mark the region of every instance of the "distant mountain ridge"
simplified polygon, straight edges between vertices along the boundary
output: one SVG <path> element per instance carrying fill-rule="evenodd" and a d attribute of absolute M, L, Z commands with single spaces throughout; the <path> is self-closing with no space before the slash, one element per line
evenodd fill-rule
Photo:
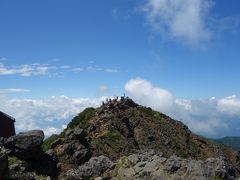
<path fill-rule="evenodd" d="M 232 148 L 236 150 L 240 151 L 240 137 L 236 136 L 227 136 L 219 139 L 215 139 L 216 142 L 223 144 Z"/>

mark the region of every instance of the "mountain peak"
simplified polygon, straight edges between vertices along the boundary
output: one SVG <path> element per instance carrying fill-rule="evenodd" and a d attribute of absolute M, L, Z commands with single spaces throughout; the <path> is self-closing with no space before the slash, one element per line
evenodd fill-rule
<path fill-rule="evenodd" d="M 1 159 L 0 164 L 4 164 L 3 175 L 0 170 L 0 178 L 7 175 L 9 162 L 10 178 L 27 179 L 30 177 L 37 177 L 39 180 L 39 174 L 46 176 L 58 177 L 60 179 L 89 179 L 95 177 L 101 176 L 107 179 L 114 177 L 121 179 L 177 179 L 188 179 L 194 175 L 196 179 L 233 179 L 240 176 L 240 156 L 238 152 L 194 134 L 181 122 L 175 120 L 164 114 L 143 106 L 137 104 L 131 99 L 127 97 L 108 99 L 98 108 L 87 108 L 76 116 L 68 125 L 66 129 L 59 135 L 54 135 L 45 140 L 42 145 L 43 135 L 42 131 L 32 131 L 9 138 L 0 140 L 0 148 L 6 148 L 6 152 L 10 153 L 8 157 L 5 152 L 0 152 Z M 21 170 L 24 164 L 29 164 L 33 168 L 26 171 Z"/>
<path fill-rule="evenodd" d="M 106 99 L 99 108 L 87 108 L 72 120 L 67 127 L 56 139 L 56 140 L 49 143 L 49 147 L 53 149 L 60 161 L 61 167 L 63 173 L 70 169 L 76 168 L 85 162 L 90 161 L 90 157 L 101 157 L 102 160 L 107 161 L 102 155 L 107 157 L 114 161 L 129 155 L 151 150 L 155 152 L 160 152 L 164 157 L 169 158 L 174 155 L 185 159 L 189 158 L 197 160 L 205 160 L 210 157 L 217 158 L 223 156 L 229 161 L 230 166 L 235 167 L 237 173 L 239 170 L 239 154 L 237 152 L 194 134 L 182 122 L 177 121 L 166 115 L 160 112 L 155 111 L 150 108 L 139 105 L 131 99 L 127 97 L 120 97 L 122 98 Z"/>
<path fill-rule="evenodd" d="M 99 108 L 108 109 L 113 109 L 115 108 L 122 109 L 130 107 L 136 107 L 140 105 L 137 104 L 131 99 L 129 97 L 121 96 L 119 99 L 118 97 L 111 99 L 112 98 L 107 98 L 105 102 L 104 100 L 102 103 L 102 106 Z"/>

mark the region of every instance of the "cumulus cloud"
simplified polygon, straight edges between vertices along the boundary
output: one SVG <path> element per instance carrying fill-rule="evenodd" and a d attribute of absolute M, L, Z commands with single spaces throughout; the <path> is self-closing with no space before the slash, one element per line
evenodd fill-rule
<path fill-rule="evenodd" d="M 174 100 L 173 96 L 170 92 L 166 90 L 161 88 L 155 87 L 149 82 L 145 80 L 138 78 L 136 79 L 132 79 L 127 82 L 125 86 L 125 89 L 128 94 L 135 100 L 139 103 L 144 104 L 147 106 L 150 106 L 154 108 L 155 109 L 159 109 L 163 110 L 168 111 L 168 109 L 172 107 Z"/>
<path fill-rule="evenodd" d="M 156 110 L 165 113 L 178 120 L 180 120 L 184 123 L 189 126 L 192 131 L 199 134 L 209 136 L 218 136 L 227 135 L 227 133 L 233 133 L 238 131 L 235 127 L 231 127 L 232 119 L 234 119 L 235 123 L 240 122 L 240 99 L 235 96 L 232 96 L 219 99 L 214 98 L 193 100 L 183 99 L 175 97 L 171 92 L 165 89 L 155 86 L 150 82 L 143 79 L 137 78 L 135 79 L 131 79 L 127 82 L 125 86 L 125 90 L 130 97 L 134 99 L 138 103 L 147 106 L 151 107 Z"/>
<path fill-rule="evenodd" d="M 14 99 L 2 96 L 0 96 L 0 100 L 1 102 L 0 106 L 0 110 L 16 118 L 16 128 L 17 132 L 30 130 L 33 129 L 43 129 L 48 135 L 52 133 L 57 133 L 61 131 L 63 125 L 68 123 L 72 118 L 80 112 L 87 107 L 95 107 L 99 106 L 104 98 L 103 97 L 99 98 L 92 99 L 86 98 L 70 98 L 66 96 L 53 96 L 49 98 L 45 99 Z"/>
<path fill-rule="evenodd" d="M 217 106 L 219 111 L 225 113 L 229 114 L 233 116 L 239 116 L 240 118 L 240 98 L 239 98 L 235 95 L 227 97 L 226 97 L 219 100 Z"/>
<path fill-rule="evenodd" d="M 150 25 L 155 31 L 160 32 L 163 37 L 167 36 L 168 37 L 188 44 L 189 45 L 194 46 L 199 45 L 210 40 L 211 38 L 211 31 L 207 25 L 207 19 L 209 15 L 209 12 L 214 3 L 212 0 L 147 0 L 147 2 L 141 9 L 146 15 L 148 25 Z"/>

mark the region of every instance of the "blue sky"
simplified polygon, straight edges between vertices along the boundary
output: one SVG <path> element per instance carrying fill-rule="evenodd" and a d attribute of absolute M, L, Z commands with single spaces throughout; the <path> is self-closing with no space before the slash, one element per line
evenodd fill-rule
<path fill-rule="evenodd" d="M 17 130 L 21 131 L 36 128 L 49 129 L 48 133 L 59 132 L 62 124 L 66 124 L 74 115 L 88 105 L 98 106 L 103 96 L 121 95 L 124 91 L 141 104 L 148 105 L 156 109 L 167 113 L 178 119 L 186 118 L 185 123 L 191 127 L 196 122 L 204 122 L 192 131 L 209 136 L 240 135 L 237 128 L 240 127 L 240 85 L 239 81 L 240 73 L 239 69 L 240 39 L 240 3 L 236 0 L 229 1 L 221 0 L 181 0 L 177 1 L 169 0 L 141 0 L 106 1 L 50 0 L 33 1 L 29 0 L 14 1 L 10 0 L 1 0 L 0 5 L 0 96 L 5 103 L 0 108 L 17 118 Z M 207 107 L 211 107 L 215 110 L 213 115 L 206 117 L 197 112 L 205 113 L 203 103 Z M 168 109 L 160 103 L 166 98 L 166 93 L 161 93 L 167 91 L 167 103 L 172 102 Z M 192 110 L 198 108 L 202 111 L 187 110 L 180 109 L 190 102 Z M 144 87 L 151 88 L 139 93 L 136 88 L 139 83 Z M 151 97 L 160 94 L 157 102 L 150 101 Z M 181 107 L 178 112 L 173 111 L 179 104 L 181 98 Z M 58 110 L 50 105 L 63 104 Z M 29 107 L 33 108 L 31 116 L 27 117 Z M 48 106 L 53 112 L 45 113 Z M 201 128 L 206 121 L 209 126 Z M 66 107 L 65 99 L 71 103 Z M 148 92 L 152 95 L 150 96 L 143 93 Z"/>

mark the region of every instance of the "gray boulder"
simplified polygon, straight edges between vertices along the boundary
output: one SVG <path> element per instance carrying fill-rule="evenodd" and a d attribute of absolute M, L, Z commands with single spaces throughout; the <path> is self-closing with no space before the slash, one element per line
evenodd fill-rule
<path fill-rule="evenodd" d="M 98 157 L 92 157 L 89 161 L 75 169 L 70 170 L 63 175 L 62 178 L 65 179 L 88 179 L 94 177 L 96 177 L 102 174 L 110 171 L 115 167 L 115 163 L 111 161 L 108 157 L 102 155 Z"/>
<path fill-rule="evenodd" d="M 77 164 L 81 164 L 85 162 L 90 159 L 91 155 L 91 154 L 90 150 L 89 150 L 85 148 L 84 148 L 82 149 L 81 149 L 77 151 L 75 151 L 72 157 L 73 161 Z"/>
<path fill-rule="evenodd" d="M 34 131 L 30 131 L 18 134 L 7 139 L 5 143 L 4 144 L 5 148 L 9 149 L 11 152 L 11 154 L 21 159 L 27 160 L 34 159 L 36 160 L 40 158 L 42 154 L 42 150 L 41 146 L 43 142 L 44 136 L 44 135 L 43 131 L 39 130 L 32 130 Z"/>
<path fill-rule="evenodd" d="M 174 155 L 172 156 L 168 159 L 167 160 L 164 166 L 164 170 L 166 170 L 172 173 L 178 170 L 179 168 L 180 170 L 181 164 L 181 158 L 178 157 Z"/>
<path fill-rule="evenodd" d="M 234 170 L 225 157 L 221 156 L 217 158 L 210 158 L 205 161 L 201 160 L 183 159 L 174 155 L 168 158 L 168 159 L 164 157 L 160 154 L 153 153 L 153 150 L 148 153 L 134 154 L 127 157 L 122 157 L 117 163 L 116 167 L 114 171 L 118 179 L 140 179 L 145 180 L 162 179 L 177 180 L 175 179 L 184 180 L 190 179 L 197 180 L 203 180 L 222 179 L 231 180 L 236 179 L 236 175 Z"/>

